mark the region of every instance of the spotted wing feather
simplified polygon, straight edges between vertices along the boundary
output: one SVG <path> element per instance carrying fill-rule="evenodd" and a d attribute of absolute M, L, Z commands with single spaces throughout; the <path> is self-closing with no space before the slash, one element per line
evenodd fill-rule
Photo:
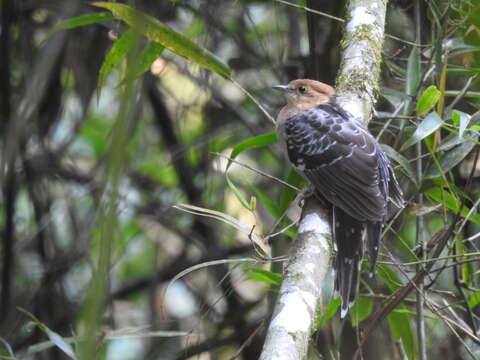
<path fill-rule="evenodd" d="M 368 131 L 347 113 L 336 105 L 328 103 L 300 113 L 286 121 L 285 127 L 288 156 L 295 167 L 302 172 L 322 195 L 334 205 L 339 207 L 352 217 L 360 221 L 383 221 L 386 214 L 386 206 L 388 195 L 389 169 L 388 160 L 378 144 Z"/>

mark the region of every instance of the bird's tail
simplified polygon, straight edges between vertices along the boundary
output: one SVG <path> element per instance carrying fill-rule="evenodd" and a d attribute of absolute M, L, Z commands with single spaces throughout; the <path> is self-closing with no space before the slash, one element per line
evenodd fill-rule
<path fill-rule="evenodd" d="M 363 239 L 364 227 L 363 223 L 353 218 L 337 207 L 333 208 L 333 236 L 336 249 L 336 254 L 334 268 L 336 273 L 335 282 L 335 292 L 340 296 L 342 301 L 341 308 L 341 318 L 345 316 L 348 310 L 354 303 L 357 293 L 359 278 L 360 268 L 363 255 Z"/>

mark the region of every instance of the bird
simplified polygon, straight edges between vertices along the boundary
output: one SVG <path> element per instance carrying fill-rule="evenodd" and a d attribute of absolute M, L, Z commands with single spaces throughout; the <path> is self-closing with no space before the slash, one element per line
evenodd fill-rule
<path fill-rule="evenodd" d="M 331 219 L 332 235 L 335 254 L 333 265 L 335 294 L 341 298 L 341 318 L 345 317 L 350 307 L 354 304 L 358 290 L 361 265 L 365 247 L 367 247 L 371 266 L 370 275 L 373 276 L 382 231 L 387 215 L 387 207 L 389 200 L 400 208 L 404 206 L 403 194 L 388 158 L 377 141 L 363 124 L 351 114 L 336 103 L 334 88 L 319 81 L 308 79 L 296 79 L 285 85 L 277 85 L 272 87 L 284 93 L 287 103 L 278 113 L 275 124 L 278 140 L 293 167 L 310 182 L 315 194 L 321 199 L 331 205 L 332 213 Z"/>

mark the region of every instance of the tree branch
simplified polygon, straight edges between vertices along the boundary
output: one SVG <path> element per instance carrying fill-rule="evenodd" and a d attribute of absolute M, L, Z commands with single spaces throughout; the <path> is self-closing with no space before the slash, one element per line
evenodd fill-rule
<path fill-rule="evenodd" d="M 351 0 L 348 5 L 347 16 L 350 20 L 346 23 L 342 42 L 344 46 L 342 59 L 336 83 L 337 101 L 340 105 L 366 124 L 370 119 L 377 92 L 380 72 L 381 58 L 381 52 L 384 33 L 386 2 L 379 0 Z"/>
<path fill-rule="evenodd" d="M 265 360 L 280 359 L 285 360 L 306 358 L 309 338 L 313 328 L 317 305 L 321 297 L 321 291 L 329 262 L 331 231 L 328 211 L 315 198 L 309 198 L 304 205 L 294 252 L 285 269 L 284 278 L 260 359 Z M 381 58 L 381 46 L 383 39 L 386 8 L 386 3 L 381 0 L 350 0 L 348 7 L 347 16 L 350 20 L 346 24 L 343 42 L 344 48 L 341 65 L 336 84 L 339 104 L 365 123 L 370 119 L 379 79 Z"/>
<path fill-rule="evenodd" d="M 321 296 L 321 290 L 329 262 L 331 233 L 329 218 L 327 211 L 321 206 L 317 200 L 312 197 L 306 201 L 302 211 L 302 217 L 295 246 L 291 257 L 285 268 L 284 277 L 272 319 L 270 323 L 266 339 L 260 360 L 269 360 L 278 359 L 287 360 L 304 358 L 307 352 L 309 339 L 315 316 L 318 300 Z"/>

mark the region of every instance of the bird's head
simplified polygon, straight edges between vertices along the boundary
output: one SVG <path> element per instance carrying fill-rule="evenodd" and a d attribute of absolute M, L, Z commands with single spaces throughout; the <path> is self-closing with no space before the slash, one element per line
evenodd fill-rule
<path fill-rule="evenodd" d="M 334 94 L 334 89 L 328 85 L 318 81 L 307 79 L 298 79 L 292 81 L 287 85 L 279 85 L 273 86 L 274 89 L 283 91 L 286 97 L 288 105 L 292 105 L 304 107 L 313 107 L 328 102 Z"/>

